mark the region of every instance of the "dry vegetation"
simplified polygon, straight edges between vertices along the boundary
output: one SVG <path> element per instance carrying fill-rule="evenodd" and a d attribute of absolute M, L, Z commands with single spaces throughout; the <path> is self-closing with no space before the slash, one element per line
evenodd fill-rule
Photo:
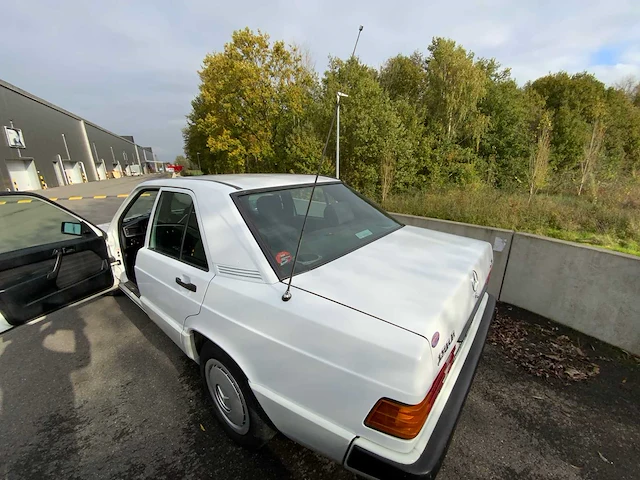
<path fill-rule="evenodd" d="M 454 188 L 422 192 L 411 195 L 391 195 L 383 205 L 388 211 L 456 221 L 538 234 L 593 245 L 640 256 L 640 184 L 635 183 L 622 186 L 603 188 L 588 196 L 582 195 L 538 194 L 529 201 L 529 195 L 523 192 L 511 193 L 483 186 L 472 188 Z"/>

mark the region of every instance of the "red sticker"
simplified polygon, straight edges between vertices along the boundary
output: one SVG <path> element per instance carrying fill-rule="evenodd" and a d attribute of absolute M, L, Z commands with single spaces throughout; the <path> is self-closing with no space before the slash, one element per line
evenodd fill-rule
<path fill-rule="evenodd" d="M 281 251 L 276 255 L 276 259 L 277 263 L 281 266 L 285 265 L 290 262 L 291 262 L 293 258 L 292 257 L 289 251 Z"/>

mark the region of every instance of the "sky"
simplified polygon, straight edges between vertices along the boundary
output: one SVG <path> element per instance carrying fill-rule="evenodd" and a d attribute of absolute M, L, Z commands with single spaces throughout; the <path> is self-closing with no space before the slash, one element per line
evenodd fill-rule
<path fill-rule="evenodd" d="M 206 54 L 222 50 L 234 30 L 246 27 L 268 33 L 272 39 L 300 45 L 311 53 L 317 72 L 324 73 L 328 56 L 349 57 L 360 25 L 364 26 L 357 54 L 363 62 L 378 68 L 391 56 L 425 50 L 434 36 L 450 37 L 479 56 L 496 58 L 504 67 L 511 67 L 513 77 L 521 84 L 553 71 L 590 72 L 609 85 L 633 74 L 640 79 L 640 1 L 636 0 L 512 0 L 422 0 L 369 0 L 361 1 L 309 0 L 177 1 L 22 0 L 1 5 L 3 41 L 0 50 L 0 78 L 121 135 L 133 135 L 138 144 L 152 146 L 161 161 L 171 161 L 182 152 L 182 129 L 199 84 L 198 71 Z"/>

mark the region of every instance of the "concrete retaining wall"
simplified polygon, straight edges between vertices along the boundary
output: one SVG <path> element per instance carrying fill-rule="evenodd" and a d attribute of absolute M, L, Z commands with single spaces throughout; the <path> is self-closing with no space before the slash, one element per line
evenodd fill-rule
<path fill-rule="evenodd" d="M 515 233 L 500 299 L 504 301 L 538 314 L 636 354 L 640 354 L 640 258 L 633 256 L 529 234 Z"/>
<path fill-rule="evenodd" d="M 495 228 L 486 227 L 443 220 L 394 213 L 392 215 L 402 223 L 418 227 L 425 228 L 466 237 L 487 241 L 493 245 L 494 261 L 488 292 L 499 298 L 512 241 L 513 231 Z"/>

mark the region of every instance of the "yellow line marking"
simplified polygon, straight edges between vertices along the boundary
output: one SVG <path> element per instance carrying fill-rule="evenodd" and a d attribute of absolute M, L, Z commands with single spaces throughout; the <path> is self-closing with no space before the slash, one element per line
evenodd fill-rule
<path fill-rule="evenodd" d="M 73 197 L 69 197 L 68 200 L 79 200 L 83 198 L 82 196 L 71 196 Z"/>
<path fill-rule="evenodd" d="M 24 199 L 22 200 L 18 200 L 17 204 L 18 203 L 30 203 L 33 201 L 30 199 Z"/>
<path fill-rule="evenodd" d="M 106 195 L 98 195 L 93 197 L 95 199 L 102 199 L 106 198 Z"/>
<path fill-rule="evenodd" d="M 48 199 L 54 201 L 58 200 L 58 198 L 56 197 L 52 197 Z"/>
<path fill-rule="evenodd" d="M 119 198 L 125 198 L 129 196 L 128 194 L 120 194 L 116 196 Z"/>
<path fill-rule="evenodd" d="M 141 196 L 149 196 L 152 194 L 148 193 L 145 193 L 141 194 Z"/>

